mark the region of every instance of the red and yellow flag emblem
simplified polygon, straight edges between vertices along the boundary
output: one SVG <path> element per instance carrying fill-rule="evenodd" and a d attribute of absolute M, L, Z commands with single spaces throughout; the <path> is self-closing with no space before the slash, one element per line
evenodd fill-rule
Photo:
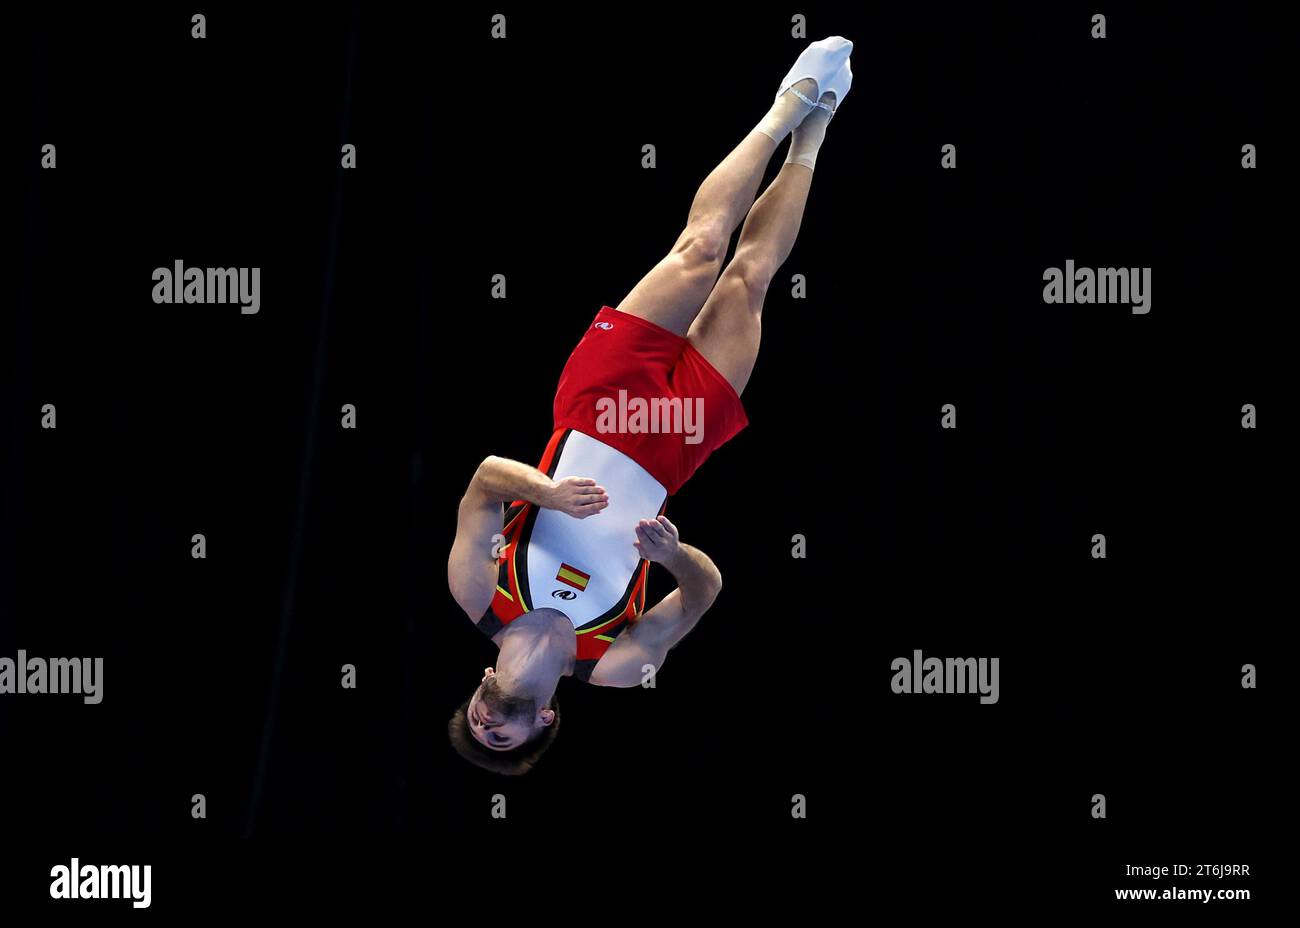
<path fill-rule="evenodd" d="M 568 564 L 562 563 L 558 572 L 557 571 L 556 579 L 576 588 L 581 591 L 584 591 L 590 579 L 590 575 L 575 568 Z"/>

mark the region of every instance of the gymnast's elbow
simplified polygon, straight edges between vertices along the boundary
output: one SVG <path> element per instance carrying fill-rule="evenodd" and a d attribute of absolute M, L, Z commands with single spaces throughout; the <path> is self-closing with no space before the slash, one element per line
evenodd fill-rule
<path fill-rule="evenodd" d="M 706 610 L 712 607 L 712 606 L 720 594 L 723 586 L 722 576 L 715 564 L 705 585 L 704 592 L 704 609 Z"/>

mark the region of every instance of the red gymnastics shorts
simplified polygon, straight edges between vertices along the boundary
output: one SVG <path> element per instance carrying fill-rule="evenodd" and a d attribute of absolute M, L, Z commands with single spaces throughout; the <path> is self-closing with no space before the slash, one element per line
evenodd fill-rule
<path fill-rule="evenodd" d="M 604 305 L 571 354 L 560 377 L 553 408 L 555 429 L 576 429 L 628 455 L 661 483 L 670 495 L 675 494 L 710 455 L 749 424 L 740 397 L 732 386 L 687 339 L 651 322 Z"/>

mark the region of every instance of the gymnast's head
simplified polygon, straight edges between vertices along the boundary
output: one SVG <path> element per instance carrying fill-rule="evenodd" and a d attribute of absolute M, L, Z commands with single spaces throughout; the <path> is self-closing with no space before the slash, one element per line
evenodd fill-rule
<path fill-rule="evenodd" d="M 480 686 L 453 714 L 447 726 L 451 743 L 460 756 L 479 767 L 503 775 L 521 775 L 530 772 L 558 734 L 561 718 L 557 699 L 553 695 L 547 706 L 539 708 L 535 699 L 513 695 L 503 690 L 492 667 L 485 669 Z"/>

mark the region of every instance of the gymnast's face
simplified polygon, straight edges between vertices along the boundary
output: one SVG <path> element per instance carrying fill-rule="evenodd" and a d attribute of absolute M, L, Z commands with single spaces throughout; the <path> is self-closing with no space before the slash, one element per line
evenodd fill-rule
<path fill-rule="evenodd" d="M 553 710 L 543 709 L 539 714 L 534 700 L 511 696 L 502 692 L 496 679 L 494 669 L 489 667 L 467 709 L 467 720 L 474 738 L 490 749 L 504 751 L 520 747 L 550 724 L 554 717 Z"/>

